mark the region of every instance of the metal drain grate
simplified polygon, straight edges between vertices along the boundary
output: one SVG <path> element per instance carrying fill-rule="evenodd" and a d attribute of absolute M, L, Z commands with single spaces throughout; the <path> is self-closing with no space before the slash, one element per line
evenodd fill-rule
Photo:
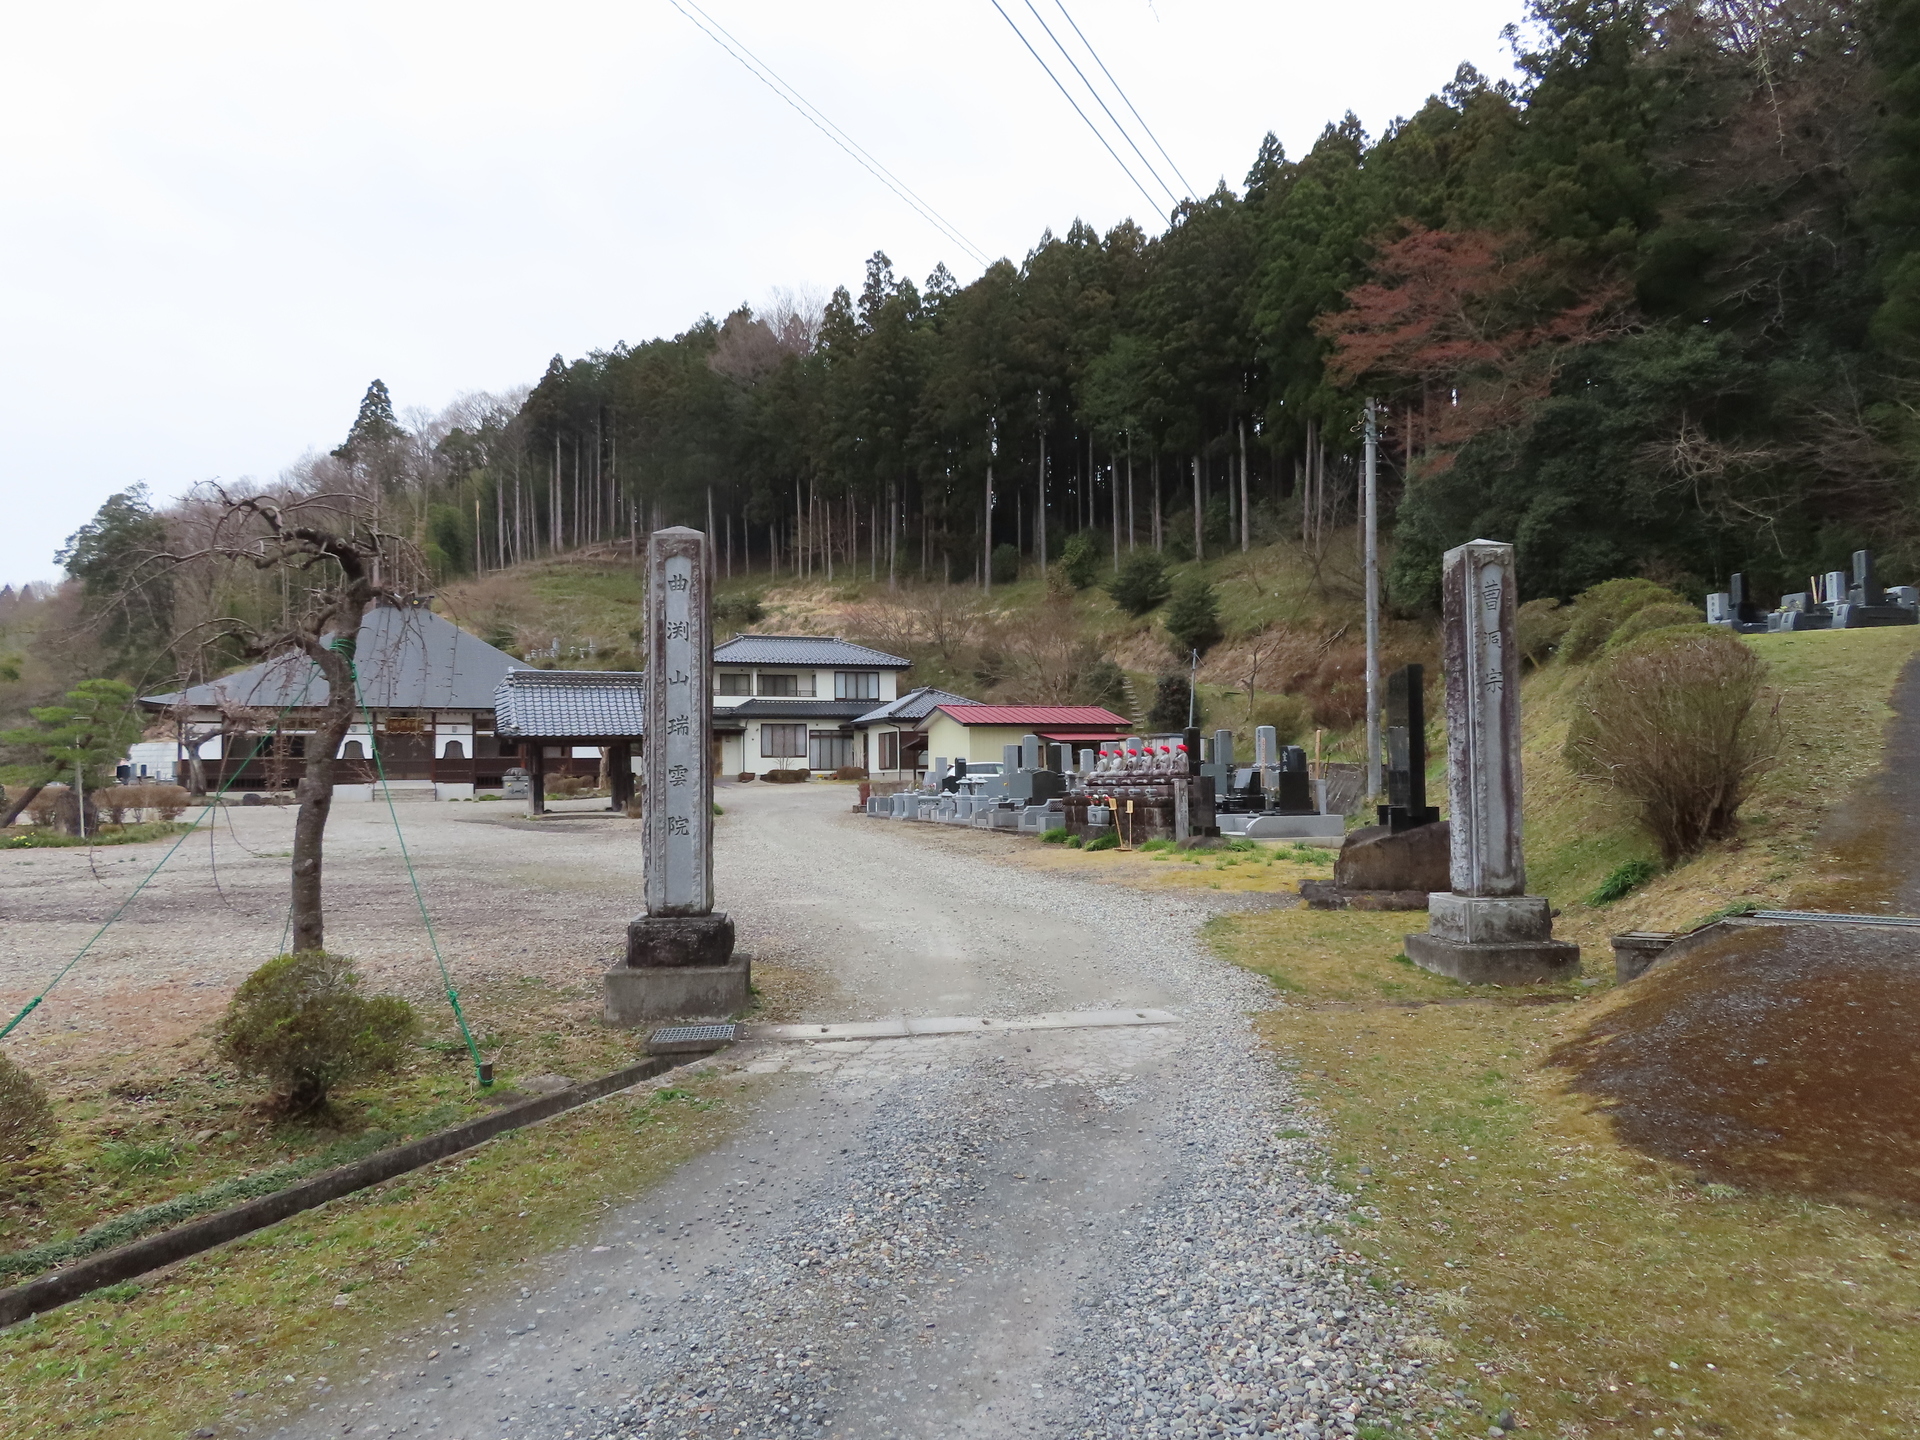
<path fill-rule="evenodd" d="M 1840 923 L 1904 928 L 1920 927 L 1920 917 L 1783 910 L 1763 910 L 1752 912 L 1753 919 L 1797 922 Z"/>
<path fill-rule="evenodd" d="M 740 1028 L 732 1022 L 668 1027 L 657 1030 L 648 1038 L 649 1053 L 658 1054 L 715 1049 L 736 1042 Z"/>

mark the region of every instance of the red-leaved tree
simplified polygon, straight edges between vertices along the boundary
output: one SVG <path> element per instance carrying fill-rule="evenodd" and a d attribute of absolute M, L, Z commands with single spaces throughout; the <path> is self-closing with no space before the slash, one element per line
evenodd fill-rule
<path fill-rule="evenodd" d="M 1518 423 L 1550 389 L 1570 350 L 1616 333 L 1623 327 L 1624 286 L 1610 280 L 1582 287 L 1571 283 L 1549 258 L 1528 248 L 1523 238 L 1482 230 L 1447 231 L 1411 226 L 1403 237 L 1379 249 L 1370 280 L 1346 293 L 1347 307 L 1316 319 L 1315 330 L 1334 344 L 1327 369 L 1337 384 L 1373 382 L 1417 411 L 1408 451 L 1417 443 L 1427 474 L 1444 471 L 1457 448 L 1476 435 Z"/>

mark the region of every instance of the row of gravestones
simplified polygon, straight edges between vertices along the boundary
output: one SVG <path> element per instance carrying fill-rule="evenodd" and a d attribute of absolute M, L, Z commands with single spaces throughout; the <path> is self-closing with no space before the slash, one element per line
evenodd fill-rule
<path fill-rule="evenodd" d="M 1920 624 L 1920 588 L 1912 586 L 1879 587 L 1870 550 L 1853 552 L 1851 576 L 1839 569 L 1811 579 L 1809 591 L 1784 594 L 1774 611 L 1763 613 L 1747 594 L 1744 575 L 1736 572 L 1730 578 L 1728 591 L 1707 595 L 1707 622 L 1743 633 L 1770 633 Z"/>

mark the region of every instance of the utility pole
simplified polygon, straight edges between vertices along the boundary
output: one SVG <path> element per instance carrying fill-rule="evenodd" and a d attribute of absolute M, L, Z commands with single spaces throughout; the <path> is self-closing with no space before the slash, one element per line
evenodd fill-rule
<path fill-rule="evenodd" d="M 1197 649 L 1190 649 L 1189 714 L 1187 724 L 1188 730 L 1197 726 L 1197 673 L 1198 653 Z"/>
<path fill-rule="evenodd" d="M 1375 403 L 1370 397 L 1365 405 L 1364 550 L 1366 654 L 1366 700 L 1367 792 L 1370 799 L 1379 795 L 1381 788 L 1381 742 L 1378 688 L 1379 662 L 1379 593 L 1377 515 L 1377 471 L 1378 425 Z"/>

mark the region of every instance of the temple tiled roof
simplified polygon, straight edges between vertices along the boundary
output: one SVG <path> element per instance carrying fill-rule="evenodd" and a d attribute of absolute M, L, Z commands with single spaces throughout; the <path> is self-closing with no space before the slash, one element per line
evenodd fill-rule
<path fill-rule="evenodd" d="M 502 678 L 494 699 L 496 734 L 503 739 L 637 739 L 644 735 L 645 679 L 643 672 L 518 670 Z"/>
<path fill-rule="evenodd" d="M 355 642 L 355 664 L 363 705 L 375 709 L 488 709 L 504 676 L 522 669 L 521 662 L 463 630 L 423 605 L 379 604 L 366 611 Z M 142 697 L 142 704 L 151 708 L 236 706 L 268 709 L 317 707 L 327 702 L 328 684 L 310 658 L 295 651 L 180 692 Z"/>

